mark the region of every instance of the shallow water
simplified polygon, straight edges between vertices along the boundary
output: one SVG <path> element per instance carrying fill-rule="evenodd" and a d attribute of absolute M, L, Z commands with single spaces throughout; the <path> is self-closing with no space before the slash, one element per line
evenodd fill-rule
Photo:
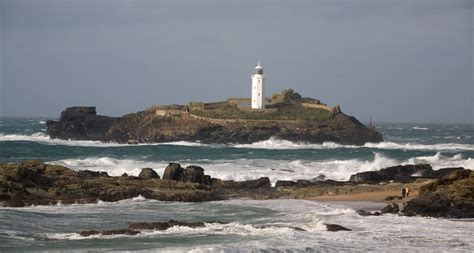
<path fill-rule="evenodd" d="M 178 251 L 248 251 L 260 249 L 304 251 L 331 251 L 335 250 L 352 251 L 412 251 L 434 249 L 438 251 L 469 251 L 473 248 L 474 223 L 427 218 L 411 218 L 388 215 L 376 217 L 362 217 L 357 215 L 354 210 L 344 205 L 298 200 L 270 200 L 266 201 L 238 200 L 204 203 L 187 203 L 165 202 L 136 198 L 118 203 L 106 203 L 78 205 L 16 208 L 0 208 L 0 215 L 0 249 L 21 251 L 26 250 L 70 251 L 79 250 L 139 250 L 164 249 Z M 216 224 L 208 223 L 205 228 L 194 229 L 182 227 L 174 227 L 166 231 L 145 232 L 136 236 L 97 236 L 89 238 L 80 236 L 75 232 L 93 229 L 100 230 L 125 228 L 130 222 L 140 222 L 165 221 L 171 219 L 190 221 L 223 221 L 229 224 Z M 354 231 L 334 232 L 327 232 L 324 223 L 337 223 Z M 303 228 L 307 231 L 298 231 L 289 227 Z M 264 225 L 268 228 L 259 229 L 257 225 Z"/>

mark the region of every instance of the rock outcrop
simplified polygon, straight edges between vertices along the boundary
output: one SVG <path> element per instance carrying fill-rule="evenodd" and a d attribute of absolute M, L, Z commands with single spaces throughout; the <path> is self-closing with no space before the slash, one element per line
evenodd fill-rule
<path fill-rule="evenodd" d="M 391 203 L 389 204 L 381 210 L 381 213 L 384 214 L 389 213 L 394 214 L 398 214 L 400 210 L 399 205 L 396 203 Z"/>
<path fill-rule="evenodd" d="M 0 206 L 18 207 L 32 205 L 48 205 L 60 203 L 66 204 L 79 203 L 95 203 L 99 200 L 112 202 L 135 197 L 140 195 L 146 198 L 167 201 L 180 201 L 195 202 L 221 200 L 238 196 L 252 196 L 256 193 L 271 197 L 271 192 L 275 191 L 271 186 L 268 178 L 239 182 L 214 179 L 204 173 L 204 169 L 197 166 L 189 166 L 183 170 L 180 165 L 172 163 L 166 169 L 162 181 L 159 176 L 152 168 L 144 168 L 138 177 L 123 175 L 119 177 L 111 177 L 106 172 L 84 171 L 75 171 L 62 166 L 45 164 L 38 161 L 28 161 L 23 163 L 11 164 L 0 164 Z M 212 181 L 217 184 L 212 186 Z"/>
<path fill-rule="evenodd" d="M 333 232 L 342 231 L 352 231 L 352 230 L 337 224 L 324 224 L 326 227 L 328 232 L 329 231 Z"/>
<path fill-rule="evenodd" d="M 378 171 L 368 171 L 355 174 L 350 177 L 350 182 L 372 184 L 394 182 L 407 183 L 412 182 L 419 178 L 432 179 L 437 179 L 442 177 L 454 171 L 458 170 L 463 168 L 446 168 L 438 170 L 433 170 L 429 164 L 418 164 L 414 165 L 402 165 L 394 166 L 382 169 Z"/>
<path fill-rule="evenodd" d="M 153 169 L 149 168 L 143 168 L 139 174 L 138 177 L 141 179 L 160 179 L 159 175 Z"/>
<path fill-rule="evenodd" d="M 404 208 L 402 213 L 407 216 L 428 216 L 435 217 L 458 218 L 474 218 L 474 174 L 471 170 L 463 169 L 459 169 L 445 176 L 440 179 L 421 188 L 418 197 L 409 201 Z"/>
<path fill-rule="evenodd" d="M 100 200 L 111 202 L 141 196 L 150 199 L 155 199 L 165 201 L 182 201 L 195 202 L 221 200 L 235 198 L 269 199 L 282 198 L 306 198 L 315 196 L 369 192 L 404 186 L 399 183 L 385 185 L 379 185 L 351 182 L 342 182 L 330 180 L 312 182 L 307 180 L 289 181 L 278 181 L 276 187 L 272 187 L 268 177 L 238 182 L 230 180 L 216 179 L 204 174 L 204 169 L 198 166 L 189 166 L 184 169 L 178 163 L 170 163 L 166 168 L 162 180 L 152 168 L 143 169 L 139 177 L 124 175 L 117 177 L 109 176 L 106 172 L 87 171 L 75 171 L 62 166 L 45 164 L 37 161 L 29 161 L 15 164 L 0 164 L 0 206 L 20 207 L 31 205 L 48 205 L 60 203 L 66 204 L 79 203 L 95 203 Z M 408 216 L 416 215 L 437 217 L 474 218 L 474 173 L 470 170 L 459 168 L 437 180 L 424 180 L 420 189 L 418 197 L 408 201 L 401 213 Z M 430 172 L 427 166 L 402 167 L 411 171 L 423 171 L 433 176 L 440 175 L 453 170 L 452 168 Z M 399 213 L 401 207 L 397 204 L 389 204 L 381 213 Z M 103 232 L 91 231 L 84 232 L 91 235 L 99 234 L 129 233 L 125 231 L 112 231 Z M 364 216 L 381 214 L 359 210 L 358 213 Z M 392 169 L 388 168 L 380 171 L 393 171 L 400 172 L 401 169 Z M 412 185 L 420 187 L 420 183 Z"/>
<path fill-rule="evenodd" d="M 382 135 L 373 128 L 368 128 L 355 118 L 344 114 L 340 110 L 322 109 L 322 104 L 307 105 L 318 101 L 297 96 L 272 105 L 267 111 L 260 111 L 240 110 L 237 105 L 227 102 L 209 103 L 198 109 L 182 105 L 159 107 L 125 115 L 117 118 L 97 115 L 95 107 L 71 107 L 64 110 L 61 114 L 59 121 L 47 121 L 47 132 L 51 138 L 82 140 L 95 140 L 107 142 L 128 143 L 134 144 L 139 143 L 183 141 L 198 141 L 204 143 L 251 143 L 266 140 L 272 137 L 293 141 L 313 143 L 321 143 L 327 141 L 345 144 L 362 145 L 368 142 L 379 142 L 383 140 Z"/>

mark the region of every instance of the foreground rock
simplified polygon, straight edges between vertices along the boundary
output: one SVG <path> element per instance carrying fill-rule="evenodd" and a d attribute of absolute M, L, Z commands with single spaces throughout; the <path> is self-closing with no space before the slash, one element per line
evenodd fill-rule
<path fill-rule="evenodd" d="M 422 187 L 420 190 L 418 197 L 408 202 L 403 210 L 403 214 L 407 216 L 428 216 L 435 217 L 458 218 L 474 218 L 474 173 L 470 170 L 464 169 L 460 169 L 449 174 L 434 182 Z"/>
<path fill-rule="evenodd" d="M 59 121 L 47 121 L 47 132 L 52 138 L 82 140 L 95 140 L 107 142 L 128 143 L 134 144 L 139 143 L 183 141 L 198 141 L 204 143 L 250 143 L 266 140 L 272 137 L 293 141 L 300 141 L 312 143 L 321 143 L 328 141 L 344 144 L 362 145 L 368 142 L 383 142 L 382 135 L 373 128 L 367 127 L 356 119 L 341 112 L 340 108 L 330 108 L 315 99 L 307 98 L 302 98 L 299 94 L 292 91 L 286 91 L 281 94 L 276 94 L 274 99 L 267 105 L 267 110 L 263 111 L 241 110 L 238 105 L 231 100 L 214 103 L 203 103 L 184 105 L 163 106 L 150 108 L 140 112 L 128 114 L 118 118 L 97 115 L 95 107 L 73 107 L 67 108 L 61 113 Z"/>
<path fill-rule="evenodd" d="M 270 181 L 266 178 L 241 182 L 227 181 L 212 179 L 208 175 L 204 175 L 204 171 L 201 167 L 193 166 L 182 169 L 179 164 L 171 164 L 166 168 L 178 168 L 171 177 L 165 173 L 164 179 L 160 180 L 158 174 L 152 169 L 144 168 L 138 177 L 123 175 L 119 177 L 109 177 L 106 172 L 83 171 L 75 171 L 59 165 L 50 165 L 41 163 L 37 161 L 28 161 L 23 163 L 11 164 L 0 164 L 0 206 L 18 207 L 32 205 L 48 205 L 60 203 L 64 204 L 81 203 L 95 203 L 99 200 L 112 202 L 135 197 L 142 196 L 146 198 L 167 201 L 182 201 L 195 202 L 221 200 L 233 197 L 252 196 L 257 193 L 267 196 L 272 196 L 271 192 L 275 190 L 270 187 Z"/>
<path fill-rule="evenodd" d="M 458 169 L 436 181 L 430 179 L 422 180 L 417 176 L 417 182 L 409 184 L 396 183 L 384 184 L 370 184 L 351 182 L 342 182 L 330 180 L 320 181 L 300 180 L 296 181 L 278 181 L 273 188 L 268 177 L 238 182 L 230 180 L 220 180 L 204 174 L 204 169 L 197 166 L 189 166 L 183 169 L 180 164 L 172 163 L 168 165 L 162 179 L 152 168 L 143 169 L 139 177 L 124 175 L 117 177 L 111 177 L 106 172 L 84 171 L 75 171 L 62 166 L 44 164 L 37 161 L 28 161 L 23 163 L 11 164 L 0 164 L 0 206 L 18 207 L 32 205 L 48 205 L 60 203 L 66 204 L 79 203 L 95 203 L 100 200 L 111 202 L 141 196 L 146 198 L 167 201 L 181 201 L 196 202 L 221 200 L 235 198 L 268 199 L 284 198 L 305 199 L 321 196 L 349 195 L 353 194 L 375 192 L 398 191 L 405 187 L 410 187 L 414 192 L 421 187 L 419 196 L 409 201 L 403 209 L 396 203 L 387 206 L 381 213 L 399 213 L 401 208 L 403 214 L 408 216 L 419 215 L 426 216 L 464 218 L 474 217 L 474 173 L 465 169 Z M 359 215 L 380 215 L 379 211 L 374 213 L 360 210 Z M 450 168 L 436 171 L 437 175 L 453 169 Z M 106 233 L 115 233 L 113 230 Z"/>

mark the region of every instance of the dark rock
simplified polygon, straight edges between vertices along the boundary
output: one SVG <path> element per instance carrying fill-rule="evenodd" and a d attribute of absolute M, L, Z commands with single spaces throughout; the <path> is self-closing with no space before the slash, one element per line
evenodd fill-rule
<path fill-rule="evenodd" d="M 297 180 L 296 184 L 295 185 L 295 186 L 300 187 L 306 187 L 314 185 L 312 184 L 314 183 L 308 180 Z"/>
<path fill-rule="evenodd" d="M 206 226 L 203 222 L 184 222 L 172 220 L 170 220 L 166 222 L 141 223 L 133 223 L 129 224 L 128 229 L 135 230 L 166 230 L 174 226 L 181 226 L 193 228 L 201 228 Z"/>
<path fill-rule="evenodd" d="M 153 169 L 149 168 L 143 168 L 139 174 L 138 177 L 141 179 L 157 179 L 161 178 L 159 176 Z"/>
<path fill-rule="evenodd" d="M 456 170 L 433 182 L 420 188 L 418 197 L 408 201 L 402 212 L 405 216 L 426 216 L 452 218 L 474 218 L 474 174 L 471 170 L 465 169 Z"/>
<path fill-rule="evenodd" d="M 141 233 L 140 231 L 136 231 L 128 229 L 120 229 L 116 230 L 110 230 L 100 231 L 92 230 L 79 232 L 79 235 L 86 237 L 94 235 L 117 235 L 136 235 Z"/>
<path fill-rule="evenodd" d="M 258 229 L 273 228 L 273 227 L 280 228 L 285 227 L 283 228 L 288 228 L 292 229 L 296 231 L 308 231 L 302 228 L 293 226 L 277 225 L 270 224 L 268 225 L 255 225 L 254 227 Z"/>
<path fill-rule="evenodd" d="M 373 184 L 392 181 L 404 183 L 413 182 L 417 178 L 430 178 L 433 174 L 433 170 L 429 164 L 418 164 L 416 165 L 402 165 L 390 167 L 383 169 L 379 171 L 371 171 L 363 172 L 355 174 L 350 176 L 350 181 L 358 183 L 366 183 Z"/>
<path fill-rule="evenodd" d="M 391 203 L 389 204 L 381 210 L 382 215 L 383 214 L 387 213 L 398 214 L 400 210 L 399 205 L 396 203 Z"/>
<path fill-rule="evenodd" d="M 55 121 L 49 120 L 46 122 L 48 134 L 51 138 L 69 139 L 92 140 L 102 140 L 117 118 L 96 115 L 96 107 L 68 107 L 61 114 L 59 121 Z"/>
<path fill-rule="evenodd" d="M 224 193 L 196 184 L 191 184 L 170 180 L 151 180 L 145 183 L 136 177 L 110 177 L 104 173 L 93 171 L 75 171 L 59 165 L 47 165 L 37 162 L 29 162 L 26 164 L 22 163 L 12 164 L 0 164 L 0 201 L 2 206 L 12 206 L 17 207 L 33 205 L 47 205 L 59 203 L 65 204 L 82 203 L 95 203 L 99 200 L 112 202 L 135 197 L 140 195 L 146 198 L 167 201 L 183 201 L 196 202 L 226 199 Z M 207 181 L 210 177 L 204 177 Z"/>
<path fill-rule="evenodd" d="M 328 232 L 329 231 L 333 232 L 340 231 L 351 231 L 353 230 L 344 227 L 337 224 L 324 224 L 326 227 Z"/>
<path fill-rule="evenodd" d="M 203 184 L 204 180 L 204 170 L 202 167 L 196 166 L 188 166 L 183 172 L 182 174 L 181 181 L 185 182 L 189 182 Z"/>
<path fill-rule="evenodd" d="M 202 185 L 209 186 L 211 186 L 212 182 L 212 180 L 211 176 L 207 175 L 204 175 L 203 178 Z"/>
<path fill-rule="evenodd" d="M 166 168 L 163 175 L 163 179 L 167 179 L 171 180 L 180 181 L 182 177 L 184 170 L 179 163 L 170 163 L 169 164 Z"/>
<path fill-rule="evenodd" d="M 311 181 L 316 182 L 318 182 L 325 181 L 326 177 L 325 175 L 321 174 L 316 177 L 311 179 Z"/>
<path fill-rule="evenodd" d="M 222 185 L 213 184 L 213 187 L 217 188 L 238 189 L 246 189 L 267 188 L 271 188 L 271 184 L 269 178 L 267 177 L 261 177 L 261 178 L 254 180 L 240 181 L 236 182 L 231 180 L 227 181 L 222 181 Z"/>
<path fill-rule="evenodd" d="M 280 180 L 276 182 L 275 187 L 288 187 L 295 186 L 296 184 L 296 182 L 292 181 L 288 181 Z"/>
<path fill-rule="evenodd" d="M 362 216 L 379 216 L 382 214 L 379 212 L 372 212 L 364 210 L 360 209 L 362 210 L 357 210 L 356 213 Z"/>
<path fill-rule="evenodd" d="M 126 173 L 124 173 L 120 176 L 123 177 L 128 177 L 128 174 Z"/>

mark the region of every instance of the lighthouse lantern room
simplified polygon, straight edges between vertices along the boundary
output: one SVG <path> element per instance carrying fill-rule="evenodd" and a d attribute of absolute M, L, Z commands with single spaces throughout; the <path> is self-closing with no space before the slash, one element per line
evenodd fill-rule
<path fill-rule="evenodd" d="M 252 98 L 251 105 L 252 109 L 265 109 L 264 85 L 265 77 L 263 74 L 263 68 L 258 61 L 258 65 L 254 68 L 254 73 L 252 76 Z"/>

